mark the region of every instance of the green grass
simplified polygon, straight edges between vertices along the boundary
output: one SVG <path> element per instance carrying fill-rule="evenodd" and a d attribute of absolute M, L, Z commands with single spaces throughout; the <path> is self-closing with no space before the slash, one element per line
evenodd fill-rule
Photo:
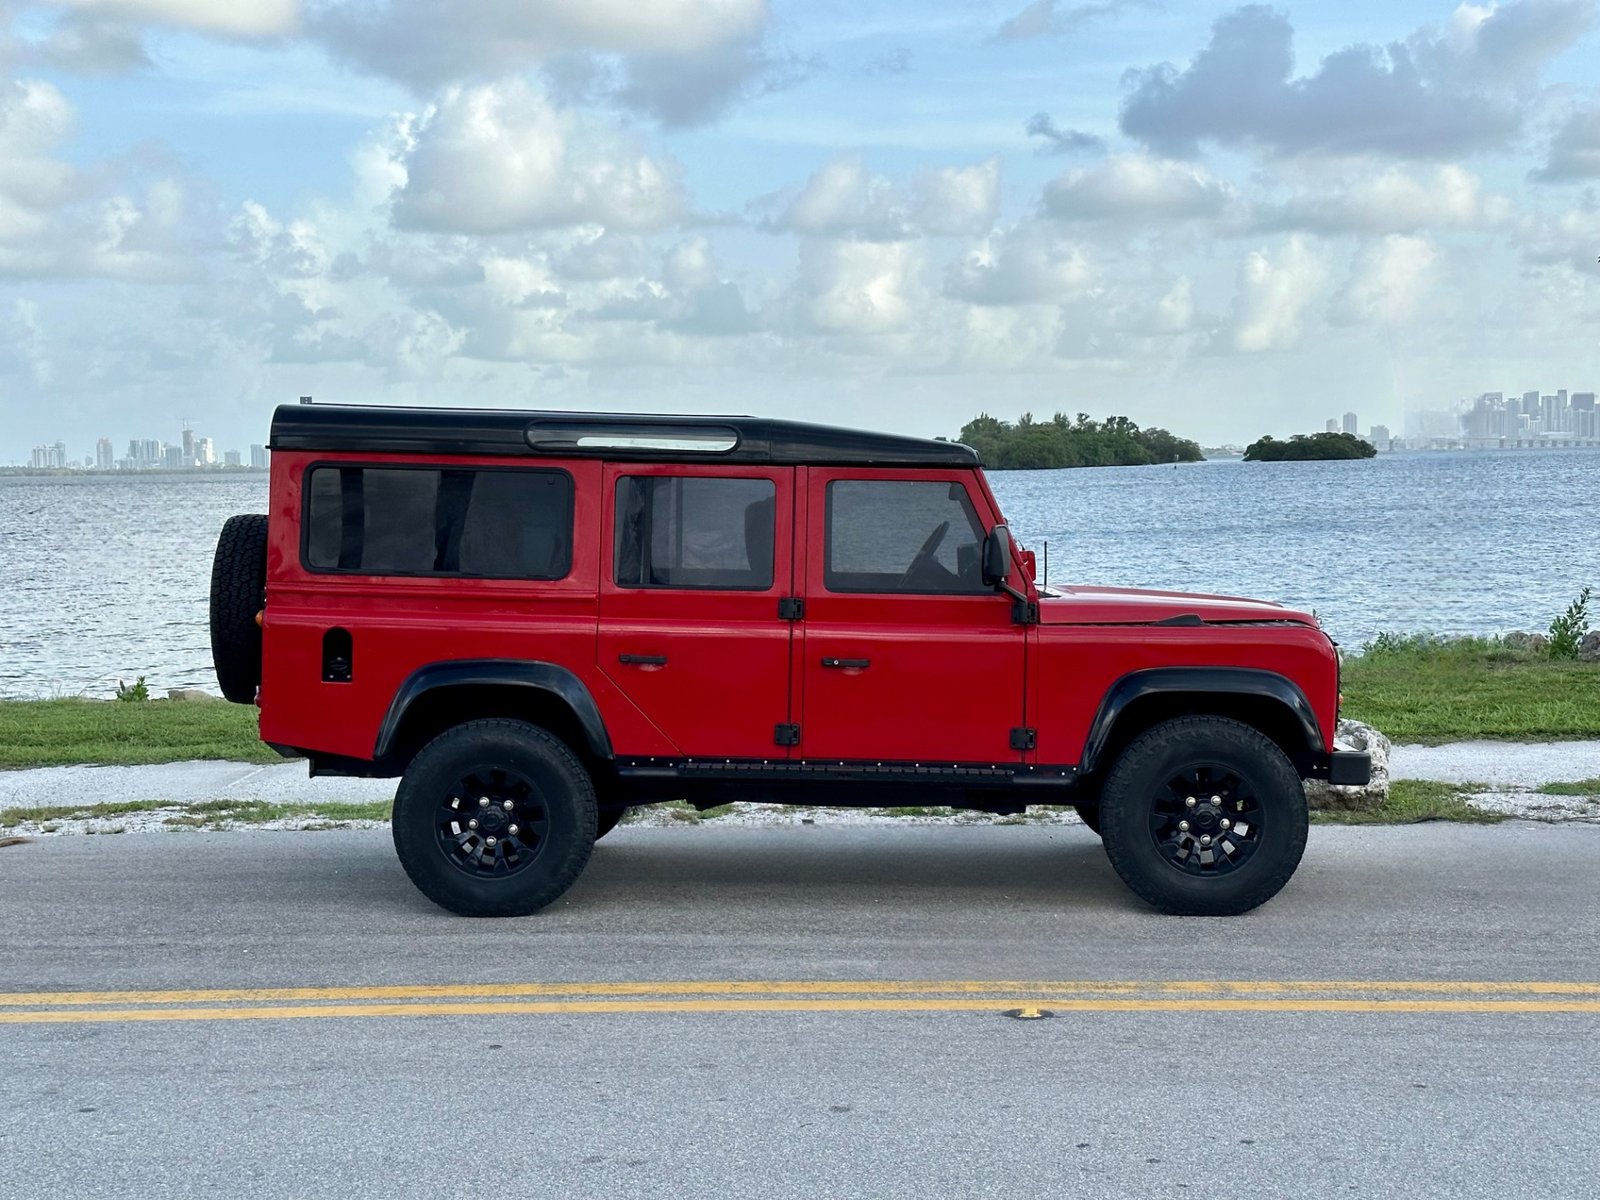
<path fill-rule="evenodd" d="M 1600 779 L 1588 779 L 1571 782 L 1554 782 L 1543 785 L 1537 789 L 1538 793 L 1546 795 L 1588 797 L 1600 797 Z"/>
<path fill-rule="evenodd" d="M 1388 797 L 1381 807 L 1361 811 L 1333 810 L 1312 812 L 1311 819 L 1314 824 L 1371 825 L 1407 824 L 1431 821 L 1447 821 L 1477 824 L 1494 824 L 1504 819 L 1504 815 L 1475 808 L 1461 799 L 1461 793 L 1490 790 L 1486 786 L 1409 780 L 1393 780 Z"/>
<path fill-rule="evenodd" d="M 391 802 L 281 804 L 258 801 L 217 800 L 198 802 L 148 800 L 98 804 L 31 806 L 0 809 L 0 830 L 26 824 L 49 828 L 51 823 L 67 820 L 106 819 L 166 809 L 180 810 L 164 819 L 163 824 L 176 827 L 208 828 L 225 824 L 260 824 L 277 820 L 301 819 L 324 823 L 312 827 L 332 827 L 338 823 L 359 820 L 385 821 L 390 818 Z"/>
<path fill-rule="evenodd" d="M 1529 741 L 1600 738 L 1600 663 L 1560 662 L 1531 651 L 1507 647 L 1497 639 L 1388 638 L 1344 664 L 1342 687 L 1345 699 L 1341 714 L 1377 727 L 1393 741 L 1433 744 L 1470 739 Z"/>
<path fill-rule="evenodd" d="M 202 759 L 216 759 L 263 763 L 283 760 L 258 740 L 255 708 L 222 702 L 182 701 L 119 702 L 63 699 L 42 701 L 0 701 L 0 769 L 79 764 L 138 765 Z"/>

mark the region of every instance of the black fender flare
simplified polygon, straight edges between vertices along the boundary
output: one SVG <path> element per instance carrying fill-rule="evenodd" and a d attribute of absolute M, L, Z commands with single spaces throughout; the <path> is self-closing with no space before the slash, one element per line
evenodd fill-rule
<path fill-rule="evenodd" d="M 510 686 L 548 694 L 562 701 L 575 716 L 590 752 L 604 762 L 615 759 L 611 743 L 596 702 L 583 681 L 570 669 L 551 663 L 533 660 L 477 659 L 434 662 L 414 670 L 396 691 L 379 730 L 373 760 L 382 761 L 392 749 L 407 712 L 419 698 L 438 689 L 465 686 Z"/>
<path fill-rule="evenodd" d="M 1189 666 L 1143 669 L 1123 675 L 1108 690 L 1091 725 L 1081 758 L 1080 771 L 1087 774 L 1098 767 L 1117 721 L 1133 703 L 1148 696 L 1162 694 L 1225 694 L 1258 696 L 1284 705 L 1295 719 L 1312 754 L 1322 754 L 1326 748 L 1317 717 L 1303 690 L 1293 681 L 1276 672 L 1257 668 Z"/>

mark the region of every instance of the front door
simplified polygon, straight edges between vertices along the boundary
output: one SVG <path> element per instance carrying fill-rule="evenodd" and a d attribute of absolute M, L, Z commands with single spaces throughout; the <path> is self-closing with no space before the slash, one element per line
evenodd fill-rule
<path fill-rule="evenodd" d="M 792 622 L 780 615 L 780 601 L 792 594 L 794 468 L 607 464 L 605 471 L 604 527 L 608 536 L 601 567 L 599 667 L 686 757 L 785 758 L 789 752 L 778 744 L 778 727 L 789 723 Z"/>
<path fill-rule="evenodd" d="M 803 683 L 800 756 L 806 760 L 895 761 L 928 765 L 1016 763 L 1023 758 L 1010 736 L 1023 722 L 1026 627 L 1013 623 L 1011 600 L 981 582 L 983 538 L 999 517 L 970 472 L 811 468 L 807 472 L 803 641 L 797 651 Z"/>

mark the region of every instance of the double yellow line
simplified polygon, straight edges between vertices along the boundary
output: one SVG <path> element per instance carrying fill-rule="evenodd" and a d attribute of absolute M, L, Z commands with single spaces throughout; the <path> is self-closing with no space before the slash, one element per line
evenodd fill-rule
<path fill-rule="evenodd" d="M 1024 1016 L 1076 1013 L 1181 1013 L 1186 1012 L 1600 1014 L 1600 982 L 1466 981 L 736 981 L 509 983 L 140 991 L 68 991 L 0 993 L 0 1024 L 111 1023 L 373 1017 L 668 1013 L 857 1013 L 1018 1012 Z"/>

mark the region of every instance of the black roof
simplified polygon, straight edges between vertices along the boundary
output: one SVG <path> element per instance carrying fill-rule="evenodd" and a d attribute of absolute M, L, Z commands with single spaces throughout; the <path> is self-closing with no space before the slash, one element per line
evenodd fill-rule
<path fill-rule="evenodd" d="M 664 461 L 717 461 L 803 465 L 973 466 L 979 463 L 977 452 L 964 444 L 750 416 L 711 416 L 300 404 L 279 406 L 273 420 L 269 447 L 274 450 L 376 452 L 418 454 L 457 454 Z"/>

